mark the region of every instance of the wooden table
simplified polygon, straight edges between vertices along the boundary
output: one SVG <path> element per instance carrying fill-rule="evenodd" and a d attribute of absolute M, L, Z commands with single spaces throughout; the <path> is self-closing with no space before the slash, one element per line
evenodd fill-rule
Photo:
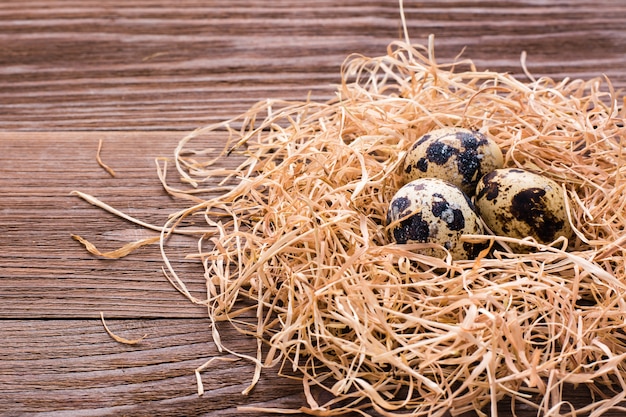
<path fill-rule="evenodd" d="M 98 259 L 69 237 L 72 232 L 89 238 L 107 251 L 148 233 L 69 194 L 75 189 L 90 193 L 142 220 L 161 225 L 171 212 L 187 204 L 167 197 L 156 175 L 154 157 L 171 155 L 178 141 L 190 130 L 237 115 L 265 98 L 327 100 L 333 95 L 342 61 L 352 51 L 372 56 L 383 55 L 388 44 L 402 35 L 397 0 L 307 1 L 206 0 L 64 1 L 7 0 L 0 2 L 0 406 L 0 415 L 91 416 L 116 415 L 149 416 L 241 415 L 237 405 L 297 407 L 304 404 L 299 384 L 266 372 L 257 388 L 247 396 L 240 395 L 252 376 L 252 367 L 244 362 L 216 363 L 204 374 L 205 396 L 197 396 L 194 369 L 218 353 L 213 343 L 205 310 L 188 302 L 161 274 L 162 262 L 157 247 L 145 247 L 120 261 Z M 508 71 L 523 77 L 519 58 L 523 50 L 528 52 L 527 66 L 532 73 L 557 78 L 592 78 L 606 73 L 616 88 L 626 88 L 626 4 L 622 0 L 570 1 L 405 0 L 405 10 L 411 39 L 423 44 L 430 33 L 435 34 L 437 55 L 448 60 L 462 52 L 482 69 Z M 180 262 L 192 291 L 200 296 L 206 292 L 199 264 Z M 102 311 L 112 332 L 129 339 L 148 335 L 139 345 L 123 345 L 105 333 L 99 316 Z M 224 333 L 227 344 L 252 352 L 254 345 L 234 333 Z M 98 141 L 103 140 L 102 159 L 118 173 L 112 178 L 95 160 Z M 190 242 L 175 239 L 170 250 L 184 253 Z M 518 416 L 529 416 L 535 413 L 520 409 Z M 504 405 L 502 415 L 512 415 Z"/>

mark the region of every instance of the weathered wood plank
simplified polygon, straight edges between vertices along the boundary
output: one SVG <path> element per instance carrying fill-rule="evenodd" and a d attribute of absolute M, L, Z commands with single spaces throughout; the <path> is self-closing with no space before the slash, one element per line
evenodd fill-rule
<path fill-rule="evenodd" d="M 77 234 L 90 240 L 103 251 L 114 250 L 129 242 L 156 234 L 112 215 L 70 194 L 71 190 L 79 190 L 93 195 L 135 217 L 158 226 L 163 225 L 169 214 L 187 207 L 189 203 L 170 198 L 163 190 L 156 171 L 155 158 L 171 155 L 181 135 L 175 132 L 119 132 L 79 133 L 63 132 L 54 134 L 36 133 L 0 133 L 0 223 L 3 227 L 0 242 L 0 299 L 0 318 L 65 318 L 96 317 L 102 310 L 112 317 L 205 317 L 206 310 L 190 303 L 169 284 L 160 270 L 163 264 L 157 244 L 141 248 L 127 258 L 116 261 L 96 258 L 70 237 Z M 202 298 L 206 293 L 202 267 L 198 262 L 184 260 L 184 255 L 196 251 L 196 242 L 193 238 L 175 237 L 168 243 L 168 251 L 196 296 Z M 117 171 L 113 179 L 95 161 L 96 152 L 99 139 L 103 140 L 102 159 Z M 214 139 L 217 148 L 221 149 L 223 141 L 217 134 Z"/>
<path fill-rule="evenodd" d="M 189 320 L 107 320 L 107 325 L 117 334 L 131 339 L 148 335 L 140 344 L 131 346 L 118 343 L 108 336 L 98 320 L 2 320 L 3 342 L 0 346 L 0 415 L 12 416 L 27 415 L 64 416 L 112 416 L 122 415 L 147 416 L 242 415 L 236 407 L 246 405 L 298 407 L 304 403 L 299 382 L 278 376 L 274 369 L 263 372 L 263 380 L 247 397 L 241 394 L 251 381 L 254 369 L 250 363 L 243 360 L 235 362 L 217 361 L 203 375 L 205 394 L 198 397 L 194 370 L 212 357 L 219 354 L 211 340 L 208 319 Z M 255 343 L 225 330 L 225 336 L 233 341 L 239 351 L 253 355 Z"/>
<path fill-rule="evenodd" d="M 342 61 L 349 54 L 383 55 L 388 44 L 402 36 L 398 0 L 292 2 L 218 1 L 181 1 L 174 5 L 157 2 L 88 1 L 72 3 L 29 1 L 0 3 L 0 130 L 29 130 L 188 129 L 235 116 L 255 102 L 266 98 L 305 99 L 310 92 L 312 99 L 325 100 L 332 97 Z M 521 74 L 520 53 L 527 50 L 529 70 L 538 75 L 588 78 L 607 74 L 617 87 L 626 87 L 626 4 L 620 0 L 551 2 L 545 1 L 425 1 L 405 0 L 405 12 L 412 41 L 424 43 L 430 33 L 436 36 L 437 56 L 448 61 L 465 49 L 463 56 L 474 60 L 480 68 Z"/>

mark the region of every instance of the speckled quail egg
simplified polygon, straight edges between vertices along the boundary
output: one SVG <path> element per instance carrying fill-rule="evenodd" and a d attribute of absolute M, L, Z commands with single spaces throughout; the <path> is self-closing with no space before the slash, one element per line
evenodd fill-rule
<path fill-rule="evenodd" d="M 457 187 L 440 179 L 430 178 L 425 178 L 412 181 L 400 188 L 391 200 L 386 220 L 393 240 L 399 243 L 408 243 L 423 242 L 439 244 L 449 251 L 453 259 L 474 259 L 485 246 L 460 241 L 462 234 L 479 234 L 483 233 L 482 225 L 469 198 Z M 438 248 L 427 248 L 422 253 L 432 256 L 443 257 L 446 252 Z"/>
<path fill-rule="evenodd" d="M 525 170 L 515 168 L 497 169 L 483 176 L 477 186 L 475 203 L 479 213 L 487 226 L 497 235 L 521 239 L 527 237 L 531 237 L 544 244 L 550 243 L 560 236 L 571 238 L 572 232 L 566 211 L 564 191 L 555 181 L 541 175 Z"/>
<path fill-rule="evenodd" d="M 420 178 L 438 178 L 449 182 L 458 187 L 470 197 L 474 194 L 477 182 L 485 174 L 503 166 L 503 153 L 494 141 L 478 131 L 455 127 L 448 127 L 431 131 L 418 139 L 408 151 L 405 157 L 402 174 L 405 183 Z"/>

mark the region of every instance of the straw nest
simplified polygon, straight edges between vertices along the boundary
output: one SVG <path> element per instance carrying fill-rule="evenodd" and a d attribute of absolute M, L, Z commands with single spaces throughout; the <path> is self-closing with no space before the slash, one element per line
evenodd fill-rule
<path fill-rule="evenodd" d="M 165 186 L 172 195 L 193 200 L 193 206 L 172 216 L 162 230 L 162 248 L 169 233 L 185 230 L 181 222 L 190 216 L 202 217 L 207 226 L 193 231 L 199 235 L 198 252 L 190 255 L 204 264 L 208 293 L 206 301 L 194 298 L 166 259 L 170 281 L 194 302 L 207 304 L 212 322 L 225 321 L 262 342 L 254 361 L 258 368 L 280 364 L 301 378 L 308 403 L 299 411 L 328 416 L 356 410 L 387 415 L 435 416 L 477 409 L 497 416 L 496 403 L 506 396 L 535 407 L 541 415 L 598 415 L 626 398 L 625 173 L 623 109 L 608 79 L 554 81 L 545 77 L 522 82 L 508 74 L 478 70 L 469 59 L 440 64 L 435 60 L 432 41 L 426 47 L 394 41 L 382 57 L 350 56 L 344 63 L 336 97 L 327 103 L 263 101 L 236 119 L 197 130 L 182 139 L 173 158 L 181 178 L 191 186 L 188 191 Z M 399 169 L 406 151 L 423 133 L 445 125 L 476 129 L 492 137 L 504 151 L 506 167 L 522 167 L 555 180 L 566 190 L 570 223 L 576 235 L 571 241 L 560 239 L 550 245 L 492 235 L 464 237 L 489 242 L 490 246 L 478 259 L 457 261 L 448 256 L 437 258 L 420 253 L 426 244 L 396 244 L 390 240 L 384 222 L 390 199 L 402 184 Z M 581 384 L 604 388 L 592 404 L 578 409 L 562 400 L 565 387 Z M 207 158 L 207 149 L 193 149 L 207 133 L 221 132 L 228 144 L 217 159 Z M 330 391 L 330 400 L 320 403 L 313 390 Z M 237 168 L 224 169 L 227 158 L 239 160 Z M 215 327 L 214 341 L 227 350 Z"/>

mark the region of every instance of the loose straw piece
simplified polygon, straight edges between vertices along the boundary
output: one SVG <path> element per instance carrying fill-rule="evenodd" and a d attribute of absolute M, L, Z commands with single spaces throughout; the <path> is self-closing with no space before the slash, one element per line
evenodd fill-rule
<path fill-rule="evenodd" d="M 146 334 L 141 337 L 137 339 L 127 339 L 123 337 L 117 335 L 110 330 L 105 321 L 103 312 L 100 313 L 102 323 L 106 332 L 110 336 L 116 341 L 123 344 L 131 345 L 135 345 L 141 343 L 148 335 Z"/>
<path fill-rule="evenodd" d="M 162 227 L 153 225 L 134 218 L 108 205 L 95 197 L 85 193 L 75 190 L 70 193 L 70 195 L 74 195 L 79 197 L 91 204 L 128 221 L 150 230 L 161 231 Z"/>
<path fill-rule="evenodd" d="M 198 395 L 200 396 L 204 395 L 205 391 L 204 389 L 204 385 L 202 381 L 201 373 L 212 366 L 214 362 L 220 361 L 221 362 L 234 362 L 240 360 L 240 358 L 218 357 L 213 357 L 207 361 L 195 370 L 196 382 L 197 380 Z"/>
<path fill-rule="evenodd" d="M 142 239 L 138 241 L 128 243 L 122 247 L 112 251 L 106 252 L 102 252 L 93 244 L 80 236 L 72 234 L 72 238 L 85 246 L 86 250 L 94 255 L 110 259 L 118 259 L 126 256 L 135 250 L 143 246 L 159 242 L 160 238 L 159 236 Z"/>
<path fill-rule="evenodd" d="M 99 141 L 97 150 L 96 155 L 96 160 L 100 167 L 101 167 L 106 171 L 108 172 L 111 177 L 115 177 L 116 175 L 115 171 L 101 160 L 101 150 L 103 145 L 103 141 L 101 138 Z"/>

